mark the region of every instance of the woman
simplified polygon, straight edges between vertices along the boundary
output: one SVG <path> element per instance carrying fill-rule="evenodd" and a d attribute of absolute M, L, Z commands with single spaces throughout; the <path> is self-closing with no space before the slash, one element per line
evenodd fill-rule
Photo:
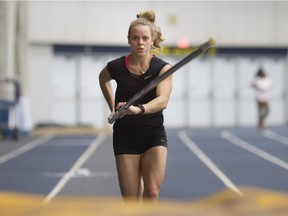
<path fill-rule="evenodd" d="M 160 83 L 155 89 L 139 100 L 137 105 L 132 106 L 113 124 L 113 145 L 120 189 L 124 200 L 131 199 L 135 199 L 139 200 L 142 198 L 154 201 L 157 201 L 159 195 L 160 187 L 164 179 L 166 166 L 167 150 L 167 140 L 162 112 L 167 106 L 172 88 L 172 76 L 170 76 Z M 128 32 L 128 43 L 131 49 L 131 53 L 111 61 L 107 65 L 101 72 L 99 76 L 100 86 L 111 112 L 108 120 L 133 96 L 142 89 L 150 82 L 158 76 L 166 72 L 171 66 L 166 62 L 157 57 L 150 54 L 150 49 L 155 47 L 159 48 L 160 44 L 163 40 L 161 31 L 155 24 L 155 13 L 152 11 L 146 11 L 137 15 L 137 19 L 131 22 Z M 117 87 L 114 98 L 110 81 L 113 79 L 117 82 Z"/>
<path fill-rule="evenodd" d="M 256 100 L 258 108 L 258 128 L 260 129 L 264 129 L 265 127 L 265 119 L 267 118 L 269 111 L 269 110 L 270 90 L 272 85 L 270 79 L 267 75 L 263 70 L 261 67 L 257 72 L 255 78 L 252 83 L 252 87 L 253 87 L 256 93 Z"/>

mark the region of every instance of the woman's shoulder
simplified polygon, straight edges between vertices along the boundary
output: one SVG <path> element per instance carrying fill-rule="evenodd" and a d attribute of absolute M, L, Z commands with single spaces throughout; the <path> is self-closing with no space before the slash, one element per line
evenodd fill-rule
<path fill-rule="evenodd" d="M 121 56 L 121 57 L 116 58 L 108 62 L 107 65 L 108 70 L 110 70 L 110 71 L 114 69 L 115 68 L 119 68 L 125 61 L 125 56 Z"/>
<path fill-rule="evenodd" d="M 165 66 L 169 64 L 169 63 L 160 58 L 156 56 L 153 56 L 150 68 L 152 70 L 150 70 L 151 72 L 150 73 L 154 75 L 152 76 L 158 76 L 160 72 Z"/>
<path fill-rule="evenodd" d="M 123 70 L 120 68 L 124 68 L 125 62 L 125 56 L 120 56 L 122 57 L 116 58 L 112 60 L 107 63 L 107 68 L 110 75 L 112 79 L 115 79 L 117 76 L 117 72 L 119 72 L 119 70 Z"/>
<path fill-rule="evenodd" d="M 153 56 L 153 60 L 152 63 L 153 61 L 153 66 L 162 68 L 168 64 L 170 64 L 164 60 L 163 59 L 156 56 Z"/>
<path fill-rule="evenodd" d="M 168 64 L 166 61 L 161 58 L 154 55 L 153 54 L 153 59 L 155 62 L 164 64 Z"/>
<path fill-rule="evenodd" d="M 119 57 L 109 61 L 108 64 L 112 64 L 123 63 L 121 62 L 125 61 L 125 56 L 120 56 L 122 57 Z"/>

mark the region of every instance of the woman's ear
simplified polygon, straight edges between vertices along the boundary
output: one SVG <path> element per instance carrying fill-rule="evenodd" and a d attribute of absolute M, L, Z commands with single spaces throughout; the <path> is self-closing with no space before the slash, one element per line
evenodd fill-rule
<path fill-rule="evenodd" d="M 151 49 L 153 47 L 154 41 L 153 39 L 150 45 Z"/>

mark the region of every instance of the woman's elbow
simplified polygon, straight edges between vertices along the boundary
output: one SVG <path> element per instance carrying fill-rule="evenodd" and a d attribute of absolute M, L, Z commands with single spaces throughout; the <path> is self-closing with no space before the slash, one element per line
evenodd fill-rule
<path fill-rule="evenodd" d="M 162 110 L 166 109 L 168 106 L 169 99 L 167 98 L 162 98 L 161 101 L 161 106 Z"/>

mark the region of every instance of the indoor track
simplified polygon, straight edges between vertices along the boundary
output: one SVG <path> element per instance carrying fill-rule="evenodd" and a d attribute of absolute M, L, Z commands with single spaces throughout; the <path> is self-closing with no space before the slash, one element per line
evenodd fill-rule
<path fill-rule="evenodd" d="M 168 137 L 168 157 L 166 177 L 161 189 L 160 201 L 167 202 L 195 202 L 224 193 L 230 198 L 242 200 L 246 197 L 251 197 L 251 191 L 256 190 L 255 197 L 263 192 L 262 197 L 266 196 L 266 202 L 271 203 L 275 197 L 273 193 L 280 194 L 287 204 L 288 200 L 288 127 L 271 127 L 263 131 L 252 128 L 173 129 L 167 129 Z M 39 133 L 23 138 L 18 141 L 6 140 L 0 140 L 0 191 L 7 196 L 20 193 L 20 197 L 24 195 L 35 195 L 42 204 L 47 204 L 60 197 L 72 198 L 79 197 L 121 200 L 118 185 L 112 146 L 111 132 L 100 132 L 90 133 Z M 269 195 L 270 191 L 273 194 L 269 202 Z M 220 199 L 214 199 L 214 204 Z M 277 213 L 269 215 L 283 215 Z M 4 198 L 0 198 L 0 204 Z M 16 201 L 15 196 L 12 200 Z"/>

